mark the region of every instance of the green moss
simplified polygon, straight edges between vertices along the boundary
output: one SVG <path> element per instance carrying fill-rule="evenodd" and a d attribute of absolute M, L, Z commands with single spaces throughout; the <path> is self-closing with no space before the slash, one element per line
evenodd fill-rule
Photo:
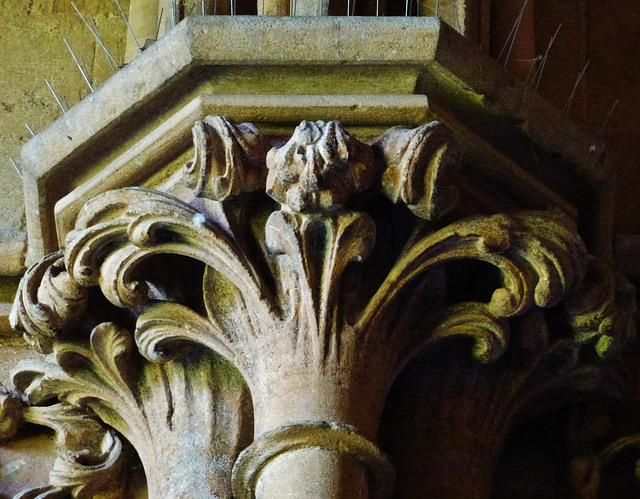
<path fill-rule="evenodd" d="M 614 340 L 611 336 L 603 335 L 598 341 L 595 347 L 597 354 L 601 357 L 605 357 L 612 345 Z"/>
<path fill-rule="evenodd" d="M 13 302 L 20 281 L 20 277 L 0 277 L 0 302 Z"/>

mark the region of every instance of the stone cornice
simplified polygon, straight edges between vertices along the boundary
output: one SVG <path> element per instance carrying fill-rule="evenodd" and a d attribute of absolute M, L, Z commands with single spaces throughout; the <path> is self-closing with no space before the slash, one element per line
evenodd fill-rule
<path fill-rule="evenodd" d="M 611 168 L 600 145 L 580 132 L 575 125 L 446 25 L 433 18 L 292 18 L 222 16 L 206 18 L 188 18 L 25 146 L 23 156 L 31 263 L 56 247 L 65 234 L 54 234 L 54 205 L 69 192 L 115 160 L 200 95 L 228 93 L 231 87 L 236 94 L 353 94 L 370 95 L 425 94 L 430 98 L 429 111 L 455 129 L 457 125 L 516 162 L 532 185 L 538 175 L 545 189 L 555 190 L 570 204 L 586 194 L 595 200 L 576 210 L 591 210 L 592 227 L 584 227 L 588 243 L 602 257 L 610 252 Z M 348 114 L 335 109 L 330 117 L 349 123 Z M 499 168 L 491 177 L 493 182 L 506 176 Z M 295 121 L 282 118 L 280 124 L 295 127 Z M 403 122 L 396 115 L 388 117 L 389 124 Z M 294 72 L 286 77 L 288 67 Z"/>

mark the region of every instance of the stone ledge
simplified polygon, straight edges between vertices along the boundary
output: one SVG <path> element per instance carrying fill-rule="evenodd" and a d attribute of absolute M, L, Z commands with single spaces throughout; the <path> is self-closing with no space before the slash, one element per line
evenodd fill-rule
<path fill-rule="evenodd" d="M 58 248 L 59 238 L 54 229 L 54 205 L 114 161 L 200 95 L 230 93 L 253 95 L 257 93 L 306 94 L 426 94 L 447 114 L 464 124 L 469 131 L 499 150 L 505 147 L 510 160 L 562 196 L 555 186 L 585 183 L 594 193 L 595 201 L 587 218 L 598 226 L 586 229 L 591 234 L 605 234 L 593 243 L 597 254 L 605 254 L 610 243 L 609 222 L 612 211 L 605 198 L 611 193 L 611 170 L 601 146 L 580 131 L 574 123 L 537 95 L 526 92 L 523 84 L 445 24 L 434 18 L 379 18 L 214 16 L 203 18 L 188 18 L 26 145 L 22 153 L 29 242 L 29 263 Z M 543 173 L 536 173 L 531 161 L 530 141 L 545 152 Z M 289 82 L 297 83 L 296 74 L 307 72 L 297 87 L 278 90 L 278 75 L 281 70 Z M 259 91 L 264 70 L 269 75 L 267 88 Z M 217 44 L 222 39 L 236 43 Z"/>

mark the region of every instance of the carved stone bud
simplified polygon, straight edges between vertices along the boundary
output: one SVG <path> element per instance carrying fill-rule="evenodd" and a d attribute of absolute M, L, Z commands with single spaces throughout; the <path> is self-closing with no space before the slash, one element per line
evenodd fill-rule
<path fill-rule="evenodd" d="M 382 191 L 394 203 L 404 203 L 418 217 L 429 220 L 437 219 L 447 213 L 456 205 L 458 198 L 457 189 L 452 181 L 459 168 L 460 158 L 459 150 L 448 128 L 436 121 L 414 129 L 406 129 L 399 127 L 394 127 L 379 137 L 372 146 L 382 156 L 385 170 L 382 179 Z"/>
<path fill-rule="evenodd" d="M 197 121 L 193 128 L 193 135 L 195 154 L 194 159 L 185 165 L 185 184 L 193 189 L 196 196 L 222 201 L 244 192 L 250 192 L 264 188 L 266 172 L 264 165 L 266 150 L 265 143 L 261 135 L 254 125 L 247 123 L 237 125 L 227 118 L 216 116 L 208 116 L 202 121 Z"/>
<path fill-rule="evenodd" d="M 617 353 L 630 341 L 636 338 L 636 327 L 633 318 L 636 312 L 635 288 L 628 281 L 625 277 L 612 271 L 607 265 L 594 257 L 590 256 L 585 277 L 576 291 L 564 301 L 564 308 L 567 315 L 568 323 L 573 331 L 575 340 L 582 343 L 594 343 L 597 354 L 603 358 Z"/>
<path fill-rule="evenodd" d="M 344 206 L 349 195 L 366 190 L 372 182 L 374 173 L 373 153 L 371 147 L 356 140 L 337 122 L 315 122 L 303 121 L 296 129 L 292 137 L 283 147 L 271 149 L 266 157 L 269 170 L 267 181 L 267 193 L 274 199 L 296 212 L 308 212 L 332 210 Z"/>

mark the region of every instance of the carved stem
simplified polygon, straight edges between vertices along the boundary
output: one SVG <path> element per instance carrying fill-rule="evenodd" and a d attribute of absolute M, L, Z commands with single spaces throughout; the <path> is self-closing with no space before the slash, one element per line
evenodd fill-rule
<path fill-rule="evenodd" d="M 389 460 L 372 442 L 363 436 L 354 427 L 332 423 L 307 423 L 281 427 L 260 437 L 239 456 L 233 471 L 233 490 L 235 499 L 251 499 L 255 497 L 266 499 L 287 497 L 304 498 L 322 498 L 363 497 L 385 498 L 390 495 L 394 478 L 394 472 Z"/>
<path fill-rule="evenodd" d="M 287 497 L 305 498 L 370 497 L 387 497 L 393 483 L 393 471 L 389 461 L 372 441 L 372 437 L 376 434 L 386 390 L 384 383 L 376 384 L 369 390 L 362 389 L 362 383 L 346 382 L 303 372 L 281 376 L 276 379 L 261 378 L 265 381 L 254 389 L 255 421 L 256 440 L 239 458 L 234 471 L 234 493 L 236 497 L 269 499 Z"/>
<path fill-rule="evenodd" d="M 187 456 L 183 456 L 179 459 L 172 458 L 156 465 L 144 467 L 145 475 L 152 478 L 147 480 L 148 488 L 148 497 L 152 499 L 171 498 L 179 499 L 224 497 L 224 487 L 221 486 L 217 477 L 213 478 L 207 475 L 215 473 L 216 463 L 212 463 L 211 458 L 205 454 L 198 455 L 194 453 Z"/>
<path fill-rule="evenodd" d="M 350 425 L 355 427 L 370 439 L 374 438 L 377 433 L 380 416 L 386 393 L 385 383 L 381 383 L 382 386 L 366 386 L 352 381 L 348 383 L 333 379 L 328 379 L 313 375 L 306 376 L 302 373 L 285 375 L 271 383 L 265 383 L 253 392 L 255 411 L 255 435 L 258 437 L 281 426 L 310 421 L 319 422 L 323 421 Z"/>
<path fill-rule="evenodd" d="M 284 498 L 317 499 L 330 499 L 344 497 L 356 499 L 369 497 L 367 476 L 361 464 L 352 458 L 333 451 L 313 448 L 299 450 L 287 453 L 277 458 L 268 465 L 262 473 L 256 486 L 256 497 L 260 499 L 280 499 Z"/>

